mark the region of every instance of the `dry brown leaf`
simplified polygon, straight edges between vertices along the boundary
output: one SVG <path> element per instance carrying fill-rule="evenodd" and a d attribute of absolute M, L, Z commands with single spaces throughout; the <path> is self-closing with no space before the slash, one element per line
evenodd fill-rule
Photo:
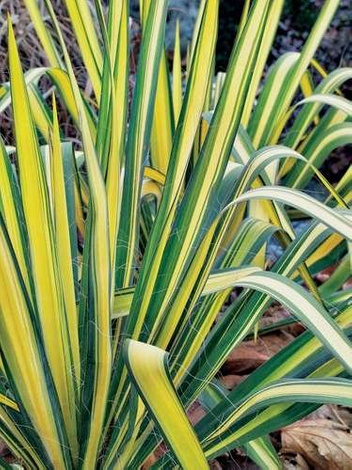
<path fill-rule="evenodd" d="M 230 354 L 222 369 L 224 375 L 232 374 L 235 375 L 242 375 L 255 369 L 261 365 L 272 356 L 278 352 L 289 343 L 293 338 L 294 336 L 284 331 L 279 331 L 274 333 L 263 336 L 254 341 L 254 340 L 244 342 L 234 349 Z"/>
<path fill-rule="evenodd" d="M 209 463 L 210 470 L 222 470 L 222 468 L 220 464 L 217 460 L 214 460 Z"/>
<path fill-rule="evenodd" d="M 165 443 L 161 443 L 158 447 L 147 459 L 142 466 L 142 470 L 149 470 L 159 459 L 159 458 L 163 456 L 167 450 L 164 444 Z"/>
<path fill-rule="evenodd" d="M 187 412 L 189 419 L 193 425 L 197 424 L 206 414 L 206 413 L 201 406 L 199 402 L 198 403 L 197 401 L 192 404 Z"/>
<path fill-rule="evenodd" d="M 335 413 L 338 421 L 350 429 L 350 432 L 352 429 L 352 409 L 350 408 L 340 407 L 336 407 L 336 411 Z"/>
<path fill-rule="evenodd" d="M 285 457 L 284 461 L 283 466 L 285 470 L 309 470 L 309 466 L 305 460 L 300 454 L 296 454 L 295 456 Z"/>
<path fill-rule="evenodd" d="M 7 445 L 2 441 L 0 441 L 0 456 L 2 457 L 6 456 L 9 452 Z"/>
<path fill-rule="evenodd" d="M 281 435 L 282 441 L 282 453 L 296 453 L 301 454 L 308 463 L 318 470 L 352 470 L 352 436 L 347 428 L 342 424 L 324 418 L 318 419 L 304 420 L 296 424 L 284 428 Z"/>
<path fill-rule="evenodd" d="M 221 377 L 221 381 L 224 386 L 228 389 L 231 390 L 241 383 L 247 376 L 245 375 L 237 375 L 231 374 L 229 375 L 228 375 Z"/>
<path fill-rule="evenodd" d="M 269 308 L 260 321 L 260 327 L 265 327 L 270 326 L 280 321 L 285 319 L 292 318 L 291 314 L 281 305 L 275 305 L 269 307 Z M 298 322 L 291 323 L 292 324 L 281 329 L 281 331 L 285 331 L 293 335 L 293 336 L 297 336 L 303 332 L 304 328 L 302 324 Z M 265 338 L 265 336 L 262 337 Z"/>
<path fill-rule="evenodd" d="M 340 406 L 329 404 L 330 405 L 325 405 L 319 408 L 304 419 L 312 420 L 321 419 L 328 419 L 343 425 L 347 429 L 352 430 L 352 409 Z"/>
<path fill-rule="evenodd" d="M 260 351 L 260 346 L 253 341 L 248 341 L 243 343 L 232 351 L 228 357 L 222 369 L 222 371 L 225 375 L 230 374 L 238 375 L 254 369 L 258 367 L 266 361 L 270 357 L 267 353 Z"/>

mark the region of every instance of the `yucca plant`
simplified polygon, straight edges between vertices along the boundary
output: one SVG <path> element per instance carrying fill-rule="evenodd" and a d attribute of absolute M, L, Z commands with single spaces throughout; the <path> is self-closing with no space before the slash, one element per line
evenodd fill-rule
<path fill-rule="evenodd" d="M 153 468 L 207 469 L 209 460 L 240 445 L 263 469 L 282 467 L 267 434 L 306 415 L 325 402 L 352 406 L 351 292 L 341 288 L 351 271 L 351 169 L 333 188 L 318 170 L 333 148 L 352 142 L 351 106 L 339 89 L 352 75 L 352 69 L 340 68 L 326 75 L 313 56 L 338 6 L 338 0 L 326 0 L 302 51 L 284 55 L 274 64 L 263 82 L 263 74 L 284 0 L 247 0 L 226 75 L 214 73 L 218 0 L 202 0 L 184 75 L 182 68 L 177 27 L 174 58 L 170 69 L 163 44 L 168 1 L 141 1 L 142 38 L 131 106 L 129 102 L 129 25 L 127 0 L 110 0 L 108 10 L 97 0 L 93 10 L 88 2 L 69 0 L 65 2 L 92 88 L 80 89 L 50 0 L 44 1 L 51 21 L 50 31 L 41 17 L 36 0 L 24 0 L 51 66 L 23 72 L 10 20 L 8 41 L 10 81 L 0 89 L 0 111 L 12 104 L 14 146 L 0 145 L 0 318 L 1 355 L 0 436 L 25 468 L 139 468 L 158 447 Z M 258 322 L 274 299 L 282 304 L 307 330 L 229 393 L 216 376 L 231 350 L 258 328 Z M 56 100 L 69 111 L 82 142 L 74 147 L 59 125 Z M 326 190 L 326 200 L 321 203 L 302 190 L 314 176 Z M 317 288 L 312 276 L 333 261 L 340 265 L 329 280 Z M 272 236 L 283 246 L 282 255 L 269 267 L 266 247 Z M 201 404 L 205 416 L 192 428 L 186 412 L 195 400 Z M 302 215 L 310 222 L 309 228 L 297 236 L 292 227 L 293 218 Z M 53 82 L 52 99 L 40 84 L 44 74 Z M 235 301 L 226 302 L 234 288 L 238 288 Z M 322 75 L 316 87 L 313 69 Z"/>

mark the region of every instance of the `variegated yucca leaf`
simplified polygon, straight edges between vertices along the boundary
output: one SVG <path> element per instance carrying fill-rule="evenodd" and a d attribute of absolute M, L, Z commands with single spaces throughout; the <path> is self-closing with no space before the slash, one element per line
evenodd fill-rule
<path fill-rule="evenodd" d="M 164 42 L 168 1 L 140 0 L 141 43 L 136 69 L 130 70 L 129 2 L 125 0 L 96 1 L 63 0 L 85 69 L 86 86 L 80 87 L 53 1 L 44 0 L 47 15 L 42 18 L 38 0 L 24 0 L 49 65 L 23 72 L 10 18 L 8 30 L 9 82 L 0 85 L 0 114 L 11 109 L 14 139 L 0 135 L 0 436 L 24 468 L 96 469 L 140 468 L 153 460 L 153 468 L 209 468 L 209 460 L 238 446 L 261 468 L 280 469 L 282 465 L 268 434 L 310 413 L 325 402 L 352 406 L 352 328 L 351 290 L 343 287 L 351 276 L 352 216 L 351 167 L 334 186 L 319 170 L 334 149 L 352 143 L 352 104 L 343 95 L 343 84 L 352 77 L 350 67 L 325 72 L 313 57 L 338 6 L 338 0 L 326 0 L 302 50 L 282 55 L 267 72 L 266 66 L 285 0 L 246 0 L 226 73 L 215 73 L 219 0 L 202 0 L 187 57 L 181 56 L 181 24 L 176 25 L 173 61 L 169 61 Z M 217 376 L 229 353 L 243 341 L 300 321 L 306 330 L 229 392 Z M 259 321 L 273 301 L 279 302 L 292 316 L 263 328 Z M 59 119 L 63 107 L 74 123 L 77 138 L 73 141 Z M 314 275 L 333 264 L 336 269 L 327 281 L 317 286 Z M 193 424 L 190 410 L 195 400 L 202 409 L 202 420 Z M 313 178 L 324 196 L 320 202 L 310 194 Z M 295 230 L 297 219 L 306 221 L 304 231 Z M 279 246 L 274 261 L 269 252 L 274 243 Z"/>

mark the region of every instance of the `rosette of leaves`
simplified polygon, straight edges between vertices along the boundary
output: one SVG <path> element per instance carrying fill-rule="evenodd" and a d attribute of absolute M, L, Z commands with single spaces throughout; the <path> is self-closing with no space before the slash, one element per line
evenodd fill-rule
<path fill-rule="evenodd" d="M 181 67 L 177 32 L 174 61 L 169 71 L 164 48 L 167 0 L 141 2 L 142 40 L 131 104 L 129 100 L 129 40 L 128 1 L 112 0 L 106 13 L 98 0 L 93 14 L 86 2 L 65 1 L 91 86 L 80 90 L 51 1 L 45 1 L 55 37 L 50 36 L 35 0 L 24 1 L 51 65 L 23 73 L 12 28 L 9 20 L 9 57 L 10 81 L 0 88 L 0 110 L 12 105 L 15 143 L 0 148 L 0 322 L 1 354 L 0 436 L 26 468 L 138 468 L 159 447 L 155 467 L 208 468 L 208 460 L 240 445 L 262 468 L 280 468 L 280 462 L 267 434 L 302 417 L 324 402 L 352 406 L 350 373 L 352 369 L 350 291 L 340 289 L 350 274 L 351 212 L 351 170 L 333 188 L 317 170 L 332 149 L 352 141 L 351 105 L 338 90 L 352 75 L 351 69 L 338 69 L 326 75 L 314 61 L 314 54 L 338 6 L 338 0 L 326 1 L 301 52 L 283 55 L 275 64 L 264 83 L 260 82 L 284 2 L 280 0 L 247 1 L 226 74 L 214 75 L 218 11 L 218 0 L 201 1 L 185 72 Z M 215 377 L 230 351 L 253 330 L 274 298 L 306 326 L 306 331 L 227 394 Z M 74 147 L 58 124 L 56 100 L 69 111 L 81 137 Z M 285 250 L 275 264 L 267 270 L 266 244 L 274 236 Z M 326 201 L 319 202 L 301 189 L 315 176 L 327 191 Z M 312 276 L 333 260 L 341 262 L 331 279 L 317 288 Z M 205 415 L 193 428 L 186 411 L 198 399 Z M 297 237 L 291 225 L 296 216 L 311 220 L 310 227 Z M 53 99 L 43 92 L 39 81 L 44 74 L 53 83 Z M 233 288 L 239 295 L 214 322 Z M 324 75 L 316 86 L 310 77 L 312 65 Z M 305 99 L 297 99 L 302 87 Z"/>

